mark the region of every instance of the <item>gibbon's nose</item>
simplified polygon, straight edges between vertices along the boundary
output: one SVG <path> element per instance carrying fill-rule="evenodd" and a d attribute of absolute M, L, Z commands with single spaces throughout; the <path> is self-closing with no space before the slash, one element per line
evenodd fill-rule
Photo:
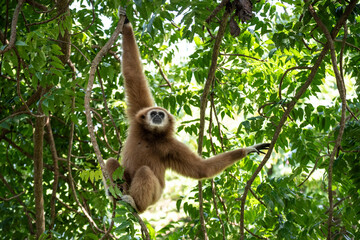
<path fill-rule="evenodd" d="M 153 123 L 157 124 L 161 124 L 162 123 L 162 119 L 159 115 L 155 115 L 157 116 L 153 117 L 152 122 L 153 120 Z"/>

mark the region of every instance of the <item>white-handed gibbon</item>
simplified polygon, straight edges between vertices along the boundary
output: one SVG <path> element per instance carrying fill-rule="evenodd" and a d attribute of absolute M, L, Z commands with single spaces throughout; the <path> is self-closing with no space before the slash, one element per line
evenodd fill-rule
<path fill-rule="evenodd" d="M 163 108 L 154 106 L 154 102 L 147 81 L 143 72 L 139 51 L 136 42 L 131 23 L 126 20 L 123 29 L 123 34 L 122 46 L 123 50 L 122 61 L 122 71 L 125 81 L 125 91 L 127 99 L 127 116 L 130 124 L 127 138 L 122 153 L 122 166 L 124 170 L 123 178 L 125 182 L 121 188 L 124 194 L 121 199 L 129 203 L 140 213 L 144 211 L 151 205 L 158 201 L 161 195 L 165 185 L 165 173 L 166 169 L 171 169 L 185 176 L 197 179 L 201 179 L 210 178 L 220 173 L 225 169 L 246 156 L 250 153 L 263 153 L 260 151 L 269 147 L 268 143 L 260 144 L 220 154 L 205 160 L 192 151 L 183 143 L 177 140 L 174 136 L 174 118 L 168 111 Z M 111 178 L 113 173 L 120 165 L 116 159 L 112 158 L 107 160 L 106 165 L 106 170 Z"/>

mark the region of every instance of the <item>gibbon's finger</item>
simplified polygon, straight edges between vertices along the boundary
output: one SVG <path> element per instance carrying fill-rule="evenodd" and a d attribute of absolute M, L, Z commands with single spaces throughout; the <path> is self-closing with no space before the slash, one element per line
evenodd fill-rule
<path fill-rule="evenodd" d="M 125 19 L 124 24 L 125 24 L 129 23 L 129 21 L 126 14 L 126 7 L 121 7 L 121 5 L 118 9 L 118 17 L 120 18 L 121 16 L 125 16 Z"/>
<path fill-rule="evenodd" d="M 126 7 L 121 7 L 121 5 L 118 9 L 118 14 L 120 18 L 121 15 L 125 15 L 126 17 Z"/>
<path fill-rule="evenodd" d="M 270 143 L 264 143 L 256 145 L 253 147 L 256 148 L 258 150 L 265 150 L 269 149 Z"/>

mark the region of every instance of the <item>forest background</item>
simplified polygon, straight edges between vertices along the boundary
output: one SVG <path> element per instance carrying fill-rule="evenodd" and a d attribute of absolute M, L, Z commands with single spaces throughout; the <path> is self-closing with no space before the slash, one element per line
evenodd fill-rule
<path fill-rule="evenodd" d="M 202 1 L 162 0 L 126 1 L 4 0 L 0 8 L 0 169 L 0 239 L 26 239 L 48 238 L 71 239 L 240 239 L 360 239 L 360 234 L 360 47 L 360 6 L 357 0 L 281 1 L 249 1 L 244 0 Z M 267 155 L 252 155 L 242 160 L 213 179 L 199 182 L 181 177 L 172 172 L 167 173 L 168 185 L 160 202 L 140 217 L 124 204 L 115 204 L 105 197 L 102 177 L 103 158 L 119 157 L 127 132 L 126 109 L 121 66 L 121 20 L 117 14 L 118 7 L 123 5 L 135 30 L 146 74 L 157 105 L 167 108 L 177 119 L 177 136 L 205 158 L 229 150 L 262 142 L 271 142 Z"/>

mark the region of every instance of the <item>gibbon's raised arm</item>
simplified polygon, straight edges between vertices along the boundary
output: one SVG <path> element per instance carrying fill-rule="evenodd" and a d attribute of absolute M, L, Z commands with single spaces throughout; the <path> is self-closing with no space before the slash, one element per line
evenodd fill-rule
<path fill-rule="evenodd" d="M 143 72 L 143 70 L 139 52 L 134 34 L 131 23 L 126 23 L 123 28 L 123 39 L 122 46 L 123 50 L 122 63 L 122 71 L 125 81 L 125 87 L 127 96 L 127 104 L 128 108 L 127 113 L 130 120 L 133 120 L 135 116 L 138 111 L 144 108 L 150 107 L 154 105 L 153 99 L 147 81 Z"/>
<path fill-rule="evenodd" d="M 233 164 L 237 161 L 245 157 L 250 153 L 262 153 L 261 150 L 269 148 L 269 144 L 261 144 L 255 145 L 251 147 L 243 148 L 219 154 L 206 160 L 202 158 L 192 151 L 184 144 L 176 140 L 172 144 L 172 149 L 168 156 L 169 158 L 166 162 L 167 166 L 182 175 L 197 179 L 210 178 L 220 173 L 225 169 Z"/>

